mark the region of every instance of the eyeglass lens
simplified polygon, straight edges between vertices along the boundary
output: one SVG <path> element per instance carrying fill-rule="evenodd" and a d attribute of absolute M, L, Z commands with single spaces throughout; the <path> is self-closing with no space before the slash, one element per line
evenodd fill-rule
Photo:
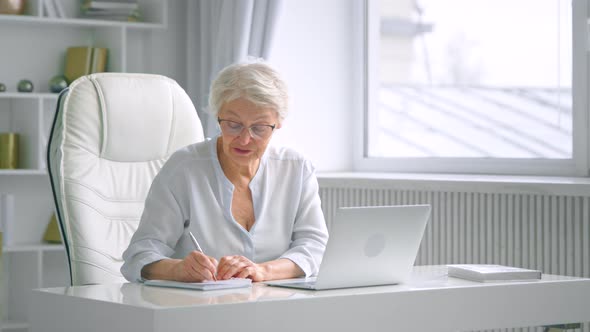
<path fill-rule="evenodd" d="M 228 120 L 219 119 L 220 126 L 223 133 L 228 134 L 226 135 L 236 136 L 240 135 L 245 127 L 240 123 Z M 262 139 L 266 138 L 272 134 L 273 127 L 269 125 L 254 125 L 247 128 L 252 138 L 258 139 Z"/>

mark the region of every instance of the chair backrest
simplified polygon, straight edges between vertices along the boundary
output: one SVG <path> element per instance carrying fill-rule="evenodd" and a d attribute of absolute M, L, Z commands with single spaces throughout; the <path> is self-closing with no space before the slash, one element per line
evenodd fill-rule
<path fill-rule="evenodd" d="M 47 149 L 47 163 L 61 232 L 68 258 L 72 285 L 108 283 L 125 281 L 120 272 L 122 255 L 138 225 L 144 206 L 144 202 L 152 181 L 164 163 L 174 151 L 184 146 L 203 140 L 203 130 L 195 108 L 185 91 L 172 79 L 159 75 L 119 73 L 102 73 L 81 77 L 60 95 Z"/>

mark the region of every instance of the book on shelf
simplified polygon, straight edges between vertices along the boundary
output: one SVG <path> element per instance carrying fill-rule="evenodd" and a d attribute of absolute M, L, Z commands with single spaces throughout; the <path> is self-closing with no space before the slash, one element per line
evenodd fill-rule
<path fill-rule="evenodd" d="M 120 9 L 107 10 L 97 9 L 89 9 L 82 12 L 84 16 L 94 16 L 98 17 L 109 16 L 126 16 L 133 15 L 137 14 L 135 10 Z"/>
<path fill-rule="evenodd" d="M 134 21 L 139 21 L 140 17 L 139 5 L 137 1 L 124 1 L 118 2 L 103 0 L 98 1 L 96 0 L 83 0 L 80 10 L 82 18 L 87 18 L 105 20 Z"/>
<path fill-rule="evenodd" d="M 252 283 L 252 279 L 242 278 L 231 278 L 233 279 L 215 281 L 193 282 L 186 282 L 163 280 L 145 280 L 143 284 L 150 286 L 177 288 L 192 289 L 205 291 L 212 290 L 216 290 L 236 288 L 241 288 L 250 287 Z"/>
<path fill-rule="evenodd" d="M 50 18 L 66 18 L 65 10 L 63 5 L 62 0 L 44 0 L 42 1 L 45 12 L 45 15 Z"/>
<path fill-rule="evenodd" d="M 137 1 L 115 1 L 93 0 L 86 0 L 82 2 L 81 9 L 84 10 L 93 9 L 114 10 L 118 9 L 131 10 L 138 9 L 139 6 Z"/>
<path fill-rule="evenodd" d="M 105 20 L 112 21 L 133 22 L 138 22 L 140 21 L 140 17 L 139 15 L 131 14 L 124 14 L 120 15 L 114 14 L 110 14 L 104 15 L 100 14 L 98 15 L 83 15 L 82 17 L 86 19 Z"/>
<path fill-rule="evenodd" d="M 13 132 L 0 132 L 0 169 L 19 169 L 20 149 L 20 137 L 19 133 Z"/>
<path fill-rule="evenodd" d="M 45 0 L 48 1 L 53 1 L 58 17 L 63 18 L 67 18 L 68 16 L 66 13 L 62 0 Z"/>
<path fill-rule="evenodd" d="M 108 53 L 108 49 L 106 48 L 95 48 L 97 47 L 93 48 L 92 56 L 92 60 L 90 68 L 90 72 L 92 73 L 105 72 L 106 70 Z"/>
<path fill-rule="evenodd" d="M 448 276 L 475 281 L 482 282 L 507 281 L 515 281 L 536 280 L 541 279 L 542 272 L 539 270 L 535 270 L 509 266 L 485 264 L 453 264 L 447 265 L 448 269 Z"/>
<path fill-rule="evenodd" d="M 14 221 L 14 197 L 12 194 L 4 193 L 0 193 L 0 230 L 3 234 L 3 246 L 8 246 L 12 245 L 13 238 L 12 229 L 12 225 Z"/>
<path fill-rule="evenodd" d="M 61 244 L 62 240 L 60 231 L 56 215 L 57 214 L 53 213 L 43 235 L 43 241 L 47 243 L 57 244 Z"/>
<path fill-rule="evenodd" d="M 83 46 L 81 47 L 71 47 L 67 49 L 64 75 L 69 85 L 70 84 L 79 77 L 93 73 L 106 72 L 108 53 L 108 48 L 102 48 Z"/>
<path fill-rule="evenodd" d="M 53 0 L 43 0 L 43 5 L 45 12 L 46 16 L 50 18 L 54 18 L 58 17 L 57 9 Z"/>
<path fill-rule="evenodd" d="M 67 49 L 66 55 L 65 70 L 64 75 L 69 85 L 76 79 L 82 76 L 90 74 L 90 68 L 92 61 L 92 47 L 71 47 Z"/>

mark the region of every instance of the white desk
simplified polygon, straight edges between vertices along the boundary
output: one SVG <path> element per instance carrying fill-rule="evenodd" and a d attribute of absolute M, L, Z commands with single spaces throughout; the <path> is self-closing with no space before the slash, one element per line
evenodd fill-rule
<path fill-rule="evenodd" d="M 42 289 L 33 291 L 30 320 L 32 332 L 125 331 L 186 331 L 198 327 L 202 331 L 444 331 L 533 326 L 590 321 L 590 279 L 545 275 L 541 281 L 510 283 L 477 283 L 447 277 L 445 266 L 415 267 L 413 281 L 405 285 L 398 285 L 319 291 L 292 290 L 256 284 L 250 289 L 211 291 L 207 292 L 151 287 L 139 284 L 115 284 Z"/>

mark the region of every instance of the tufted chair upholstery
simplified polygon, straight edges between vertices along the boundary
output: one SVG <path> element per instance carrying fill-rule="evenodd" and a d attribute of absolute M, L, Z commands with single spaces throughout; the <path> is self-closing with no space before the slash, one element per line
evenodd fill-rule
<path fill-rule="evenodd" d="M 203 131 L 194 106 L 185 91 L 173 80 L 159 75 L 115 73 L 101 73 L 82 77 L 74 82 L 60 95 L 47 150 L 47 161 L 61 233 L 66 248 L 72 285 L 98 284 L 125 281 L 120 272 L 122 255 L 138 225 L 145 199 L 153 179 L 170 155 L 179 148 L 203 140 Z"/>

